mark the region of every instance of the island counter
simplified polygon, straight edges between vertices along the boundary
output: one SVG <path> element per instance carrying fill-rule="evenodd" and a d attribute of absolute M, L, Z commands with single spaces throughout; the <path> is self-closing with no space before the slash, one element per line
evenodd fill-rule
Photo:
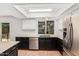
<path fill-rule="evenodd" d="M 0 42 L 0 56 L 17 56 L 18 54 L 18 48 L 17 48 L 19 41 L 10 41 L 6 42 Z"/>

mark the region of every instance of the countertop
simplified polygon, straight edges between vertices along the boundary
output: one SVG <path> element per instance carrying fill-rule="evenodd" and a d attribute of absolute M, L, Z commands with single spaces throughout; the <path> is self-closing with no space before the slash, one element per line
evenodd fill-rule
<path fill-rule="evenodd" d="M 8 49 L 19 43 L 18 41 L 9 41 L 7 42 L 0 42 L 0 54 L 7 50 Z"/>
<path fill-rule="evenodd" d="M 36 38 L 43 37 L 58 37 L 56 35 L 46 34 L 38 34 L 40 35 L 36 35 L 28 36 L 30 35 L 22 36 L 15 36 L 18 37 L 32 37 Z"/>

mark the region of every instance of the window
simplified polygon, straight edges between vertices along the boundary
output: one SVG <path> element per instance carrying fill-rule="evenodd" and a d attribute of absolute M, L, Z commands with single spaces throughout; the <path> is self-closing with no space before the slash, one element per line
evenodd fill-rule
<path fill-rule="evenodd" d="M 54 34 L 54 21 L 38 21 L 38 33 L 41 34 Z"/>
<path fill-rule="evenodd" d="M 7 41 L 9 38 L 9 23 L 2 23 L 2 41 L 5 41 L 3 40 Z"/>

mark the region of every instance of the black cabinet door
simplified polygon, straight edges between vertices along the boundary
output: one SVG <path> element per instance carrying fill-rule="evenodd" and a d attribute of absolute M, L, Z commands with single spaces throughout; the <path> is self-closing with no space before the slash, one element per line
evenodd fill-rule
<path fill-rule="evenodd" d="M 46 39 L 44 38 L 39 38 L 39 49 L 46 49 Z"/>
<path fill-rule="evenodd" d="M 57 39 L 53 38 L 51 38 L 52 42 L 52 44 L 51 42 L 52 48 L 53 50 L 57 50 L 56 46 L 57 44 L 56 43 Z"/>
<path fill-rule="evenodd" d="M 47 38 L 46 41 L 45 46 L 46 44 L 46 49 L 48 50 L 52 49 L 52 40 L 49 38 Z"/>
<path fill-rule="evenodd" d="M 63 53 L 63 40 L 62 39 L 58 39 L 57 42 L 57 50 L 59 50 L 62 55 Z"/>
<path fill-rule="evenodd" d="M 25 41 L 20 41 L 19 46 L 19 48 L 26 48 L 28 46 L 26 44 L 28 43 Z"/>
<path fill-rule="evenodd" d="M 19 45 L 18 43 L 18 48 L 21 49 L 29 49 L 29 38 L 27 37 L 16 37 L 16 41 L 20 41 Z"/>
<path fill-rule="evenodd" d="M 39 38 L 39 49 L 50 50 L 56 50 L 56 39 L 54 38 Z"/>

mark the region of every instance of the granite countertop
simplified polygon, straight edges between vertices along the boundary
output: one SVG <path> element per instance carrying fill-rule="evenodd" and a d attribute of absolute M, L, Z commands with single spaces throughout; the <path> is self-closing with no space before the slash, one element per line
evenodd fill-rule
<path fill-rule="evenodd" d="M 19 43 L 18 41 L 9 41 L 7 42 L 0 42 L 0 54 L 7 50 L 8 49 Z"/>

